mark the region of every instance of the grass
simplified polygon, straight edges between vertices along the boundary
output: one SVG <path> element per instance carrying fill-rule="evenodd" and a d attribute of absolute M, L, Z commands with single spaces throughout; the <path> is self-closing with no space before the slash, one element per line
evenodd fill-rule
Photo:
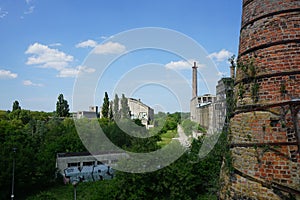
<path fill-rule="evenodd" d="M 108 180 L 106 181 L 89 182 L 85 183 L 79 183 L 76 188 L 77 200 L 84 200 L 89 199 L 87 200 L 98 199 L 105 199 L 106 193 L 105 195 L 105 191 L 111 191 L 111 189 L 107 188 L 111 186 L 106 182 L 112 180 Z M 25 200 L 42 200 L 40 199 L 47 200 L 73 200 L 74 198 L 74 187 L 70 184 L 66 184 L 68 185 L 60 185 L 39 193 L 35 195 L 29 197 Z"/>
<path fill-rule="evenodd" d="M 171 142 L 173 138 L 178 137 L 178 135 L 177 130 L 170 130 L 165 133 L 161 135 L 161 142 L 160 140 L 157 144 L 161 147 L 163 147 Z"/>
<path fill-rule="evenodd" d="M 108 195 L 109 191 L 113 191 L 107 181 L 111 181 L 112 180 L 108 180 L 106 181 L 102 181 L 83 183 L 78 184 L 76 188 L 77 200 L 93 200 L 110 199 L 112 198 L 109 194 Z M 28 198 L 25 200 L 73 200 L 74 198 L 74 190 L 73 185 L 69 184 L 67 185 L 60 185 L 39 193 Z M 197 196 L 197 200 L 217 200 L 217 195 L 208 194 L 204 194 L 198 197 Z"/>

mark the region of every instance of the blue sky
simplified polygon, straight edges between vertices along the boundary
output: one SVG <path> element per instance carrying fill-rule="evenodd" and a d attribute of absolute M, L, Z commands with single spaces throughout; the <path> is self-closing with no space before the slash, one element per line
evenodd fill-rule
<path fill-rule="evenodd" d="M 127 45 L 109 40 L 115 35 L 133 29 L 148 27 L 159 27 L 174 30 L 187 36 L 194 40 L 203 47 L 208 57 L 212 59 L 220 72 L 220 77 L 229 74 L 227 58 L 238 51 L 239 34 L 241 15 L 241 0 L 230 0 L 226 1 L 216 0 L 207 1 L 199 0 L 154 0 L 150 1 L 142 0 L 89 0 L 85 1 L 57 0 L 0 0 L 0 88 L 1 110 L 11 110 L 13 101 L 18 100 L 22 108 L 33 110 L 54 111 L 58 95 L 62 92 L 68 101 L 72 111 L 88 109 L 89 104 L 101 105 L 105 90 L 109 93 L 110 97 L 114 96 L 116 85 L 125 74 L 140 65 L 151 63 L 159 63 L 163 67 L 174 70 L 181 75 L 190 83 L 191 71 L 189 64 L 179 56 L 156 50 L 149 50 L 127 53 L 114 62 L 102 77 L 98 81 L 93 98 L 94 102 L 81 102 L 79 107 L 73 107 L 73 94 L 76 77 L 79 71 L 91 76 L 98 70 L 94 67 L 85 66 L 88 61 L 90 53 L 95 47 L 113 53 L 117 50 L 120 54 L 128 49 Z M 167 112 L 172 112 L 177 110 L 188 111 L 191 91 L 186 95 L 182 105 L 178 106 L 178 101 L 174 96 L 170 90 L 141 84 L 134 93 L 124 94 L 140 99 L 151 106 Z M 199 85 L 199 94 L 208 92 Z M 136 77 L 144 77 L 141 73 Z M 204 64 L 199 61 L 199 65 Z"/>

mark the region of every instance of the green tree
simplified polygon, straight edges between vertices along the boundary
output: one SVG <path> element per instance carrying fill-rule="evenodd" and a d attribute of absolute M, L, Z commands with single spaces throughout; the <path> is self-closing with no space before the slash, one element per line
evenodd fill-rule
<path fill-rule="evenodd" d="M 108 118 L 109 116 L 109 98 L 107 92 L 105 92 L 105 95 L 103 100 L 102 111 L 102 118 Z"/>
<path fill-rule="evenodd" d="M 201 126 L 197 124 L 199 123 L 194 122 L 189 119 L 186 119 L 182 121 L 181 124 L 182 128 L 183 128 L 186 135 L 188 136 L 192 135 L 193 131 L 199 131 L 199 126 Z"/>
<path fill-rule="evenodd" d="M 125 119 L 130 117 L 130 110 L 128 104 L 128 99 L 124 96 L 126 95 L 122 94 L 121 103 L 121 118 L 125 118 Z"/>
<path fill-rule="evenodd" d="M 224 151 L 224 143 L 220 143 L 221 140 L 217 143 L 215 147 L 205 158 L 199 159 L 199 150 L 202 144 L 204 138 L 193 141 L 191 147 L 177 160 L 175 162 L 164 168 L 154 172 L 138 174 L 122 172 L 118 172 L 115 186 L 116 188 L 114 194 L 116 199 L 217 199 L 216 195 L 219 185 L 219 175 L 222 162 L 222 155 Z M 150 148 L 152 147 L 144 143 L 143 148 Z M 133 143 L 133 145 L 137 145 L 137 143 Z"/>
<path fill-rule="evenodd" d="M 112 121 L 114 117 L 113 112 L 113 101 L 110 101 L 109 110 L 109 117 L 110 121 Z"/>
<path fill-rule="evenodd" d="M 57 116 L 62 117 L 69 117 L 70 115 L 69 110 L 69 106 L 67 100 L 65 100 L 63 94 L 61 94 L 58 96 L 58 100 L 56 104 L 56 112 Z"/>
<path fill-rule="evenodd" d="M 16 99 L 13 104 L 12 111 L 21 110 L 21 106 L 20 106 L 18 101 Z"/>
<path fill-rule="evenodd" d="M 114 118 L 116 121 L 120 119 L 119 106 L 119 98 L 117 94 L 115 94 L 115 96 L 113 104 L 113 114 Z"/>

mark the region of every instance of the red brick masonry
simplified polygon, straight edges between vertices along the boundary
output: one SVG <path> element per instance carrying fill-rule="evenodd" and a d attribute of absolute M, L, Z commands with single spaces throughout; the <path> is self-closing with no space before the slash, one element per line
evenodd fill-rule
<path fill-rule="evenodd" d="M 220 199 L 282 199 L 292 197 L 300 199 L 300 158 L 299 154 L 300 124 L 300 0 L 243 0 L 243 6 L 242 23 L 240 37 L 239 55 L 238 59 L 247 65 L 252 59 L 254 69 L 237 69 L 235 81 L 235 97 L 237 104 L 234 116 L 231 118 L 229 138 L 231 146 L 231 153 L 233 169 L 230 173 L 228 169 L 222 169 Z"/>

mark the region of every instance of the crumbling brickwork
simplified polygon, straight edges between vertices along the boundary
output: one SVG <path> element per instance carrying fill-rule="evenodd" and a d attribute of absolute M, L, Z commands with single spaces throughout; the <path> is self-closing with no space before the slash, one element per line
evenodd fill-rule
<path fill-rule="evenodd" d="M 300 20 L 300 0 L 243 0 L 243 6 L 242 25 L 240 35 L 240 44 L 234 92 L 236 104 L 235 112 L 231 118 L 228 137 L 230 146 L 231 167 L 223 167 L 221 175 L 221 186 L 220 199 L 286 199 L 293 198 L 300 199 L 300 141 Z"/>

